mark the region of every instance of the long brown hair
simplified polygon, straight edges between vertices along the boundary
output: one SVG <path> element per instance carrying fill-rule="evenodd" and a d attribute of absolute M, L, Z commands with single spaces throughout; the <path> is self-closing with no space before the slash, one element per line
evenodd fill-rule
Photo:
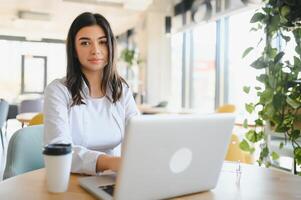
<path fill-rule="evenodd" d="M 66 85 L 72 96 L 73 101 L 72 106 L 77 105 L 86 104 L 83 100 L 82 92 L 83 80 L 86 84 L 90 88 L 89 82 L 83 73 L 81 69 L 81 65 L 77 56 L 75 45 L 75 37 L 78 31 L 82 28 L 88 26 L 98 25 L 103 29 L 105 34 L 107 38 L 108 56 L 108 64 L 104 67 L 103 72 L 103 77 L 101 83 L 101 91 L 107 95 L 107 90 L 110 89 L 111 91 L 111 96 L 107 96 L 113 103 L 117 102 L 121 98 L 123 89 L 123 83 L 128 86 L 125 80 L 118 74 L 116 66 L 116 40 L 110 26 L 109 22 L 102 15 L 98 14 L 94 14 L 89 12 L 85 12 L 76 17 L 71 26 L 68 33 L 67 40 L 66 48 L 67 52 L 67 68 Z"/>

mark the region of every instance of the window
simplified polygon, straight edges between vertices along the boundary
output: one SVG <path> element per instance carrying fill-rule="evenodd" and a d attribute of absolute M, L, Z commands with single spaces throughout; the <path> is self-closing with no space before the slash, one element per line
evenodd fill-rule
<path fill-rule="evenodd" d="M 22 41 L 4 40 L 0 39 L 0 44 L 0 96 L 10 102 L 18 102 L 18 97 L 22 91 L 22 79 L 21 81 L 22 73 L 22 62 L 21 55 L 42 55 L 47 57 L 47 84 L 57 78 L 62 78 L 66 73 L 66 55 L 65 44 L 61 43 L 32 42 Z M 36 90 L 41 91 L 41 82 L 43 82 L 44 76 L 35 77 L 39 82 L 37 88 L 33 88 L 33 82 L 30 84 L 25 84 L 25 90 L 32 91 Z M 42 74 L 43 69 L 38 69 L 42 71 L 31 73 L 33 72 L 25 72 L 25 81 L 26 83 L 28 79 L 32 79 L 32 75 L 35 73 Z M 38 65 L 42 63 L 38 63 L 44 61 L 37 59 Z M 31 67 L 35 68 L 32 64 Z"/>
<path fill-rule="evenodd" d="M 169 106 L 173 108 L 181 108 L 182 104 L 182 81 L 183 51 L 183 33 L 172 34 L 171 39 L 171 78 L 172 82 L 171 87 L 171 101 L 169 102 Z"/>
<path fill-rule="evenodd" d="M 228 96 L 229 96 L 228 102 L 236 105 L 238 112 L 243 119 L 246 116 L 245 103 L 250 102 L 255 102 L 257 98 L 256 91 L 251 90 L 250 94 L 245 94 L 243 91 L 243 86 L 249 86 L 252 88 L 256 86 L 260 86 L 256 78 L 260 71 L 252 68 L 250 65 L 259 55 L 262 50 L 252 51 L 247 57 L 243 58 L 242 57 L 243 52 L 249 47 L 255 47 L 258 43 L 263 33 L 259 31 L 255 32 L 249 30 L 254 26 L 250 22 L 251 17 L 253 16 L 254 12 L 253 10 L 241 13 L 229 17 L 229 33 L 228 54 L 229 78 L 228 76 L 229 84 L 229 92 Z M 263 40 L 259 45 L 260 49 L 264 44 Z"/>
<path fill-rule="evenodd" d="M 21 81 L 22 79 L 21 88 L 22 94 L 29 93 L 38 93 L 42 94 L 46 86 L 47 80 L 47 57 L 45 56 L 30 56 L 22 55 L 22 66 Z"/>
<path fill-rule="evenodd" d="M 206 113 L 213 112 L 215 108 L 215 100 L 216 78 L 216 67 L 215 63 L 216 53 L 216 22 L 213 22 L 202 25 L 200 25 L 193 29 L 192 34 L 193 39 L 192 48 L 192 71 L 190 83 L 191 84 L 190 105 L 191 108 L 199 110 L 201 112 Z"/>

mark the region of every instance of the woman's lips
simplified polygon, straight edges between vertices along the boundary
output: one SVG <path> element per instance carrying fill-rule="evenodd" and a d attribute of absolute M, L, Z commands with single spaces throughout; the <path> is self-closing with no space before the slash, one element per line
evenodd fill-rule
<path fill-rule="evenodd" d="M 89 62 L 95 64 L 99 64 L 104 62 L 104 60 L 102 59 L 88 59 Z"/>

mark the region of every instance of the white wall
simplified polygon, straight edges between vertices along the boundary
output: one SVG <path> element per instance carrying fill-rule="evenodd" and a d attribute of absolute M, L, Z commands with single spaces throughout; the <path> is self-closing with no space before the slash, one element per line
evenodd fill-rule
<path fill-rule="evenodd" d="M 164 28 L 165 21 L 165 13 L 160 13 L 151 12 L 146 15 L 147 31 L 147 63 L 146 72 L 147 76 L 146 79 L 146 83 L 147 99 L 148 103 L 155 104 L 163 100 L 168 100 L 170 96 L 170 88 L 171 78 L 170 73 L 171 69 L 170 54 L 170 37 L 166 36 Z"/>

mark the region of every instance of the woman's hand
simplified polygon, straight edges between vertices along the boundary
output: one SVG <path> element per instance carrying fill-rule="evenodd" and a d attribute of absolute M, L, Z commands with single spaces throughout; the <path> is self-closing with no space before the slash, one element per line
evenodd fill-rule
<path fill-rule="evenodd" d="M 102 172 L 106 170 L 111 170 L 117 172 L 118 172 L 120 165 L 121 161 L 121 157 L 112 156 L 104 155 L 100 155 L 97 160 L 96 171 L 98 172 Z"/>

